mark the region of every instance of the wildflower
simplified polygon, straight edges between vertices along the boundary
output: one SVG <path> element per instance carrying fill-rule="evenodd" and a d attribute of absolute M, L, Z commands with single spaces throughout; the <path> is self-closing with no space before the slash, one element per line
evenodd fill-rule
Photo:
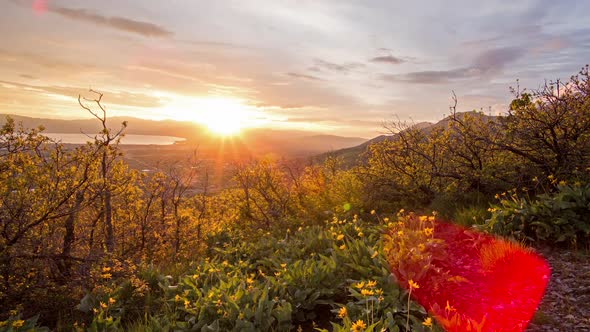
<path fill-rule="evenodd" d="M 238 316 L 239 319 L 242 320 L 246 317 L 245 316 L 243 312 L 240 312 Z"/>
<path fill-rule="evenodd" d="M 382 295 L 383 294 L 383 290 L 380 288 L 375 291 L 377 295 Z"/>
<path fill-rule="evenodd" d="M 427 317 L 422 323 L 422 325 L 429 327 L 432 327 L 433 323 L 432 324 L 432 319 L 431 317 Z"/>
<path fill-rule="evenodd" d="M 105 273 L 100 276 L 104 279 L 108 279 L 107 280 L 112 278 L 112 274 L 110 273 Z"/>
<path fill-rule="evenodd" d="M 346 249 L 346 245 L 344 244 L 340 246 L 339 249 L 343 250 Z"/>
<path fill-rule="evenodd" d="M 363 237 L 364 235 L 364 234 L 362 231 L 357 234 L 359 237 Z"/>
<path fill-rule="evenodd" d="M 415 282 L 414 282 L 411 278 L 408 282 L 410 289 L 417 289 L 421 287 Z"/>
<path fill-rule="evenodd" d="M 358 289 L 362 289 L 365 285 L 365 282 L 363 281 L 360 282 L 355 284 L 352 286 Z"/>
<path fill-rule="evenodd" d="M 379 255 L 378 251 L 375 251 L 372 255 L 371 257 L 372 259 L 378 256 Z"/>
<path fill-rule="evenodd" d="M 103 273 L 107 273 L 111 271 L 111 268 L 109 267 L 103 267 L 102 270 Z"/>
<path fill-rule="evenodd" d="M 371 281 L 367 282 L 367 283 L 366 287 L 370 288 L 374 288 L 377 284 L 377 282 L 373 280 L 374 281 Z"/>
<path fill-rule="evenodd" d="M 286 268 L 287 264 L 286 263 L 283 263 L 279 265 L 284 269 Z"/>
<path fill-rule="evenodd" d="M 24 320 L 15 320 L 14 322 L 13 320 L 12 326 L 15 328 L 19 328 L 23 326 L 24 324 Z"/>
<path fill-rule="evenodd" d="M 340 318 L 344 318 L 348 316 L 347 308 L 346 307 L 342 307 L 339 311 L 338 315 Z"/>
<path fill-rule="evenodd" d="M 304 229 L 301 227 L 299 227 L 298 230 L 300 232 Z"/>
<path fill-rule="evenodd" d="M 423 231 L 426 236 L 430 236 L 433 235 L 434 231 L 434 228 L 425 228 Z"/>
<path fill-rule="evenodd" d="M 423 215 L 419 217 L 419 220 L 422 222 L 424 222 L 428 220 L 428 216 Z"/>
<path fill-rule="evenodd" d="M 366 325 L 363 320 L 358 319 L 355 323 L 353 323 L 352 327 L 352 331 L 354 332 L 358 332 L 363 331 L 366 329 Z"/>
<path fill-rule="evenodd" d="M 226 260 L 225 259 L 222 263 L 223 266 L 225 267 L 229 265 L 229 262 Z"/>
<path fill-rule="evenodd" d="M 181 297 L 177 294 L 174 299 L 175 299 L 175 302 L 180 302 L 181 301 Z"/>
<path fill-rule="evenodd" d="M 375 210 L 371 210 L 370 213 L 371 215 L 375 215 L 376 213 L 376 211 Z"/>
<path fill-rule="evenodd" d="M 374 291 L 372 290 L 366 289 L 362 289 L 361 292 L 362 295 L 365 296 L 370 296 L 374 295 Z"/>
<path fill-rule="evenodd" d="M 109 298 L 108 303 L 111 304 L 115 304 L 116 302 L 117 301 L 113 298 Z"/>
<path fill-rule="evenodd" d="M 404 233 L 403 230 L 401 230 L 397 232 L 397 235 L 401 237 L 401 235 L 402 237 Z"/>
<path fill-rule="evenodd" d="M 390 219 L 388 217 L 384 217 L 386 218 L 383 218 L 384 223 L 388 223 Z"/>
<path fill-rule="evenodd" d="M 190 305 L 190 301 L 189 300 L 185 300 L 184 303 L 184 307 L 189 307 Z"/>
<path fill-rule="evenodd" d="M 254 283 L 254 282 L 253 278 L 247 278 L 246 281 L 248 285 L 249 283 L 249 285 Z"/>
<path fill-rule="evenodd" d="M 343 234 L 339 234 L 336 239 L 339 241 L 344 239 L 345 236 Z"/>
<path fill-rule="evenodd" d="M 421 251 L 424 251 L 425 249 L 425 245 L 421 243 L 418 245 L 418 249 Z"/>
<path fill-rule="evenodd" d="M 452 306 L 450 304 L 448 300 L 447 299 L 446 304 L 445 311 L 449 312 L 454 311 L 456 311 L 456 309 Z"/>
<path fill-rule="evenodd" d="M 107 308 L 107 304 L 103 303 L 105 302 L 101 302 L 99 303 L 101 308 L 106 309 Z"/>

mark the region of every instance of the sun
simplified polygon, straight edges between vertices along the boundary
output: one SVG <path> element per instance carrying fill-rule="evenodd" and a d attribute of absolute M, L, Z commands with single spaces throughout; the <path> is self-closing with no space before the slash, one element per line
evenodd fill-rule
<path fill-rule="evenodd" d="M 198 121 L 206 125 L 209 130 L 216 134 L 223 136 L 229 136 L 238 134 L 244 126 L 247 119 L 247 111 L 245 106 L 238 100 L 226 98 L 207 98 L 202 101 L 202 105 L 203 109 L 199 115 Z"/>

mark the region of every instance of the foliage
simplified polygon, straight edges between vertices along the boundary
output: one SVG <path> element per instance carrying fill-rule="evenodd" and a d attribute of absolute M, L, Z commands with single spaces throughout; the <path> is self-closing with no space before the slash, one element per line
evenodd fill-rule
<path fill-rule="evenodd" d="M 142 285 L 150 285 L 140 291 L 136 288 L 127 289 L 130 283 L 124 283 L 107 293 L 92 293 L 84 303 L 93 303 L 94 319 L 91 326 L 126 328 L 130 326 L 140 327 L 135 319 L 143 313 L 151 313 L 145 328 L 155 325 L 172 329 L 188 330 L 201 329 L 216 331 L 227 330 L 267 330 L 286 331 L 299 327 L 326 326 L 330 320 L 350 327 L 354 320 L 362 319 L 379 330 L 384 327 L 404 329 L 408 313 L 416 327 L 421 325 L 426 316 L 424 309 L 412 303 L 409 314 L 405 303 L 408 294 L 400 289 L 392 279 L 381 251 L 381 234 L 385 225 L 366 224 L 355 217 L 349 221 L 335 218 L 324 226 L 309 226 L 285 232 L 279 237 L 268 235 L 253 243 L 234 238 L 213 248 L 214 254 L 207 257 L 188 272 L 177 277 L 159 275 L 152 273 L 142 273 Z M 143 299 L 143 304 L 132 301 L 134 297 Z"/>
<path fill-rule="evenodd" d="M 590 244 L 590 184 L 583 185 L 579 184 L 568 184 L 561 182 L 557 187 L 557 191 L 553 193 L 542 194 L 533 199 L 520 196 L 514 192 L 498 196 L 500 199 L 498 204 L 493 205 L 489 210 L 493 213 L 484 228 L 499 234 L 513 236 L 519 239 L 554 245 L 567 245 L 578 246 L 582 248 Z"/>

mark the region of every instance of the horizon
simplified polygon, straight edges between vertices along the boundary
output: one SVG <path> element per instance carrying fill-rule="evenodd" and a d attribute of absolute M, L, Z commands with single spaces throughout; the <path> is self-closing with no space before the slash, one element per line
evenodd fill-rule
<path fill-rule="evenodd" d="M 516 3 L 498 0 L 482 5 L 464 1 L 425 6 L 404 3 L 374 2 L 272 2 L 262 1 L 237 4 L 227 1 L 213 3 L 187 2 L 174 6 L 135 0 L 122 2 L 109 1 L 9 0 L 2 7 L 0 27 L 5 33 L 5 43 L 0 49 L 0 112 L 40 118 L 83 119 L 92 117 L 77 104 L 77 94 L 93 97 L 87 93 L 89 86 L 105 94 L 103 102 L 112 116 L 127 116 L 143 119 L 189 121 L 206 125 L 223 136 L 248 128 L 264 128 L 306 130 L 322 134 L 371 138 L 383 133 L 382 122 L 396 118 L 418 122 L 435 122 L 447 115 L 452 91 L 458 93 L 458 111 L 483 110 L 494 115 L 505 112 L 512 97 L 508 89 L 519 79 L 520 87 L 534 89 L 545 79 L 565 79 L 576 73 L 585 64 L 578 61 L 590 58 L 590 40 L 584 14 L 590 7 L 590 3 L 578 1 L 524 1 Z"/>

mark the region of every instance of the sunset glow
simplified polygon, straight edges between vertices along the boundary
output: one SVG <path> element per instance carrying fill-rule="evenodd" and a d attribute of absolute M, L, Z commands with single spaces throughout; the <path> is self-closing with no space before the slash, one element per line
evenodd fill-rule
<path fill-rule="evenodd" d="M 230 135 L 237 134 L 246 124 L 247 111 L 243 105 L 236 101 L 231 99 L 217 98 L 205 99 L 203 102 L 204 109 L 195 120 L 204 124 L 213 132 L 220 135 Z"/>

